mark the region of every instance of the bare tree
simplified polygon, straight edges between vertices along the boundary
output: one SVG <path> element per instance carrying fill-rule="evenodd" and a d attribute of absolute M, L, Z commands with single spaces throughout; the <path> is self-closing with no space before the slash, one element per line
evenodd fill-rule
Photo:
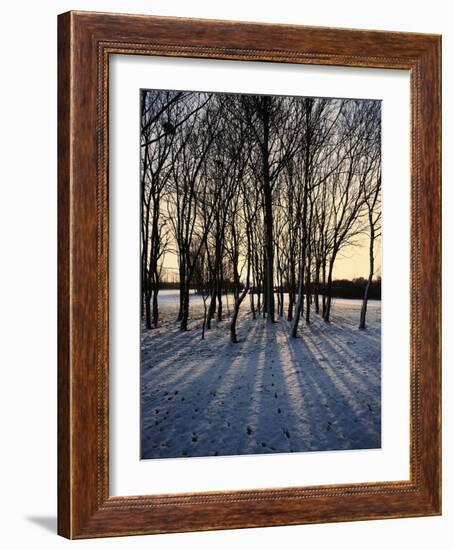
<path fill-rule="evenodd" d="M 267 314 L 267 320 L 272 324 L 275 320 L 274 291 L 274 264 L 273 211 L 274 191 L 289 158 L 295 153 L 297 146 L 297 136 L 300 130 L 299 126 L 294 123 L 294 117 L 290 116 L 292 106 L 295 102 L 294 98 L 284 98 L 276 96 L 255 96 L 241 96 L 239 114 L 250 129 L 251 137 L 256 145 L 256 151 L 252 158 L 256 182 L 260 187 L 262 195 L 264 256 L 264 307 Z"/>
<path fill-rule="evenodd" d="M 226 240 L 227 230 L 231 223 L 231 219 L 237 206 L 237 201 L 239 182 L 243 179 L 247 161 L 247 144 L 243 123 L 232 116 L 229 107 L 234 98 L 225 98 L 221 97 L 217 101 L 217 116 L 220 117 L 219 127 L 207 158 L 207 169 L 211 184 L 215 189 L 216 198 L 214 220 L 211 231 L 211 237 L 214 250 L 211 279 L 211 299 L 208 313 L 207 328 L 211 327 L 211 321 L 217 307 L 217 320 L 222 321 L 223 305 L 222 299 L 224 275 L 224 255 L 226 248 Z M 237 246 L 230 250 L 233 261 L 233 276 L 237 275 L 237 256 L 234 252 Z M 233 223 L 231 233 L 232 238 L 236 241 L 236 231 Z"/>
<path fill-rule="evenodd" d="M 303 133 L 299 151 L 300 156 L 302 195 L 302 207 L 297 216 L 299 230 L 300 248 L 298 279 L 297 301 L 291 328 L 291 337 L 297 337 L 298 325 L 303 310 L 304 292 L 304 284 L 307 270 L 307 249 L 310 237 L 307 219 L 311 202 L 310 195 L 316 187 L 328 181 L 336 166 L 336 161 L 332 158 L 335 147 L 330 141 L 337 138 L 337 123 L 343 110 L 343 102 L 333 103 L 325 99 L 303 98 L 300 103 L 303 123 Z"/>
<path fill-rule="evenodd" d="M 332 183 L 329 188 L 330 194 L 331 223 L 329 241 L 330 255 L 328 261 L 328 271 L 326 289 L 326 304 L 323 318 L 326 322 L 330 322 L 332 280 L 334 265 L 339 253 L 345 246 L 354 244 L 356 237 L 363 232 L 363 206 L 365 201 L 367 179 L 362 171 L 363 159 L 367 152 L 368 147 L 367 136 L 367 118 L 368 102 L 362 101 L 349 101 L 342 117 L 342 130 L 341 145 L 337 148 L 335 156 L 340 158 L 332 175 Z"/>
<path fill-rule="evenodd" d="M 170 175 L 169 158 L 174 139 L 174 131 L 170 130 L 173 110 L 183 96 L 183 93 L 143 91 L 141 99 L 141 170 L 142 212 L 141 243 L 142 267 L 141 275 L 142 283 L 142 296 L 144 308 L 146 327 L 150 328 L 158 325 L 158 297 L 161 266 L 159 264 L 167 250 L 168 240 L 168 228 L 166 222 L 163 218 L 161 204 L 166 185 Z M 152 300 L 152 316 L 151 313 L 151 298 Z"/>
<path fill-rule="evenodd" d="M 368 147 L 363 161 L 362 172 L 362 176 L 365 181 L 365 207 L 368 219 L 369 239 L 369 273 L 364 293 L 360 316 L 359 329 L 366 329 L 366 317 L 368 298 L 374 274 L 374 248 L 376 239 L 380 237 L 381 225 L 381 203 L 380 199 L 381 191 L 380 127 L 379 112 L 378 106 L 374 103 L 370 103 L 368 107 L 366 126 L 366 140 Z"/>
<path fill-rule="evenodd" d="M 235 302 L 230 327 L 230 338 L 233 343 L 238 343 L 236 328 L 239 311 L 241 305 L 250 289 L 251 272 L 253 259 L 252 252 L 252 229 L 258 210 L 253 195 L 249 193 L 244 181 L 241 187 L 242 193 L 242 217 L 244 230 L 246 238 L 245 263 L 246 271 L 246 277 L 244 286 L 241 292 L 235 296 Z"/>
<path fill-rule="evenodd" d="M 172 186 L 168 208 L 178 249 L 178 255 L 180 275 L 180 309 L 178 318 L 181 330 L 188 330 L 190 284 L 192 280 L 194 266 L 200 252 L 206 241 L 215 213 L 216 193 L 212 194 L 205 179 L 206 174 L 205 162 L 212 143 L 218 130 L 219 119 L 215 110 L 211 110 L 211 102 L 207 100 L 212 98 L 212 94 L 193 94 L 185 106 L 192 111 L 192 116 L 185 118 L 185 122 L 178 133 L 178 145 L 172 150 Z M 207 221 L 202 228 L 202 234 L 198 236 L 196 250 L 191 249 L 195 236 L 200 229 L 199 218 L 199 208 L 201 204 L 209 211 Z M 204 106 L 200 111 L 200 104 Z"/>
<path fill-rule="evenodd" d="M 301 323 L 310 324 L 312 308 L 321 314 L 326 322 L 331 321 L 332 287 L 336 263 L 343 250 L 362 243 L 365 231 L 369 236 L 370 269 L 363 299 L 360 327 L 364 329 L 368 297 L 374 274 L 374 253 L 376 240 L 380 237 L 380 107 L 375 101 L 158 91 L 145 91 L 142 96 L 141 149 L 142 218 L 141 241 L 142 267 L 142 310 L 147 328 L 156 327 L 159 321 L 158 296 L 164 260 L 171 255 L 177 259 L 179 274 L 179 311 L 177 320 L 182 330 L 188 330 L 190 293 L 195 285 L 203 300 L 202 339 L 216 315 L 219 322 L 225 318 L 224 301 L 232 291 L 234 301 L 230 329 L 230 339 L 236 343 L 239 311 L 248 293 L 252 320 L 261 315 L 271 324 L 286 314 L 291 336 L 296 337 Z"/>
<path fill-rule="evenodd" d="M 209 276 L 210 271 L 209 264 L 209 248 L 205 243 L 205 245 L 200 252 L 197 259 L 194 264 L 193 273 L 194 271 L 193 280 L 196 288 L 197 294 L 201 295 L 203 302 L 203 317 L 201 339 L 205 340 L 205 335 L 207 319 L 207 302 L 210 293 Z M 194 248 L 197 248 L 196 244 Z"/>

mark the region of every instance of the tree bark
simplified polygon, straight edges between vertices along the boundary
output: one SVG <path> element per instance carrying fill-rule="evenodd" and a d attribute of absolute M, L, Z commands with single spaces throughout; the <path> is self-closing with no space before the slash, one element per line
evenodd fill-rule
<path fill-rule="evenodd" d="M 304 193 L 302 211 L 302 232 L 301 255 L 299 271 L 298 297 L 295 310 L 295 314 L 291 330 L 291 337 L 296 338 L 297 336 L 298 326 L 303 309 L 304 291 L 304 283 L 306 256 L 308 234 L 307 236 L 307 220 L 308 198 L 310 170 L 309 168 L 310 158 L 311 135 L 309 130 L 310 126 L 311 104 L 307 97 L 306 100 L 306 125 L 307 131 L 306 135 L 304 167 Z"/>
<path fill-rule="evenodd" d="M 158 284 L 156 284 L 153 291 L 152 304 L 152 318 L 153 326 L 156 328 L 158 325 L 159 310 L 158 309 L 158 296 L 159 288 Z"/>
<path fill-rule="evenodd" d="M 299 277 L 298 292 L 298 296 L 296 304 L 295 310 L 291 332 L 291 336 L 295 339 L 297 336 L 297 332 L 301 314 L 303 306 L 304 294 L 304 283 L 303 285 L 304 277 L 304 266 L 305 258 L 303 258 L 300 264 Z"/>
<path fill-rule="evenodd" d="M 249 284 L 246 284 L 242 292 L 235 301 L 230 328 L 230 337 L 232 343 L 238 343 L 236 329 L 237 320 L 239 312 L 239 309 L 241 304 L 245 298 L 249 289 Z"/>
<path fill-rule="evenodd" d="M 315 273 L 314 295 L 315 301 L 315 311 L 318 315 L 320 311 L 319 302 L 319 294 L 320 272 L 320 265 L 318 260 L 316 260 Z"/>
<path fill-rule="evenodd" d="M 366 329 L 366 318 L 368 297 L 374 273 L 374 228 L 371 223 L 370 230 L 370 238 L 369 257 L 370 267 L 369 274 L 367 282 L 364 293 L 360 317 L 359 329 Z"/>
<path fill-rule="evenodd" d="M 330 260 L 329 265 L 328 278 L 327 282 L 326 295 L 326 303 L 325 310 L 324 321 L 328 323 L 330 322 L 331 304 L 332 277 L 333 273 L 333 268 L 336 257 L 336 252 L 334 252 Z"/>
<path fill-rule="evenodd" d="M 214 316 L 215 311 L 216 307 L 216 281 L 214 281 L 213 284 L 213 290 L 212 288 L 210 303 L 207 316 L 207 322 L 206 327 L 207 329 L 211 329 L 211 322 Z"/>
<path fill-rule="evenodd" d="M 269 156 L 269 128 L 270 124 L 269 115 L 269 97 L 263 96 L 261 106 L 261 112 L 263 127 L 263 142 L 261 147 L 262 157 L 263 196 L 264 200 L 264 232 L 265 254 L 265 271 L 266 293 L 266 303 L 267 319 L 268 323 L 275 323 L 275 318 L 274 293 L 273 289 L 274 279 L 273 266 L 274 262 L 273 247 L 273 223 L 272 200 L 272 191 L 270 179 Z"/>
<path fill-rule="evenodd" d="M 287 319 L 290 323 L 293 319 L 293 312 L 294 304 L 293 293 L 291 289 L 290 288 L 288 299 L 288 304 Z"/>
<path fill-rule="evenodd" d="M 289 279 L 288 300 L 288 305 L 287 320 L 291 322 L 293 319 L 293 312 L 295 301 L 295 268 L 294 261 L 290 259 Z"/>
<path fill-rule="evenodd" d="M 252 315 L 252 319 L 255 320 L 256 320 L 256 313 L 254 299 L 254 291 L 253 287 L 250 291 L 250 307 Z"/>
<path fill-rule="evenodd" d="M 310 322 L 311 299 L 311 285 L 310 270 L 310 266 L 307 270 L 306 279 L 306 303 L 305 320 L 308 325 Z"/>
<path fill-rule="evenodd" d="M 325 317 L 326 309 L 326 262 L 325 257 L 322 262 L 322 311 L 322 315 L 323 319 Z"/>
<path fill-rule="evenodd" d="M 147 330 L 152 328 L 151 313 L 151 296 L 149 292 L 146 292 L 145 297 L 145 320 Z"/>
<path fill-rule="evenodd" d="M 182 308 L 182 315 L 180 327 L 181 331 L 187 331 L 188 329 L 189 306 L 189 290 L 187 281 L 184 285 L 183 299 Z"/>
<path fill-rule="evenodd" d="M 217 295 L 218 304 L 217 311 L 217 321 L 219 322 L 223 320 L 223 305 L 222 298 L 221 285 L 219 288 L 219 291 Z"/>
<path fill-rule="evenodd" d="M 179 309 L 177 318 L 177 322 L 181 321 L 183 316 L 184 298 L 184 283 L 186 276 L 185 264 L 185 260 L 182 255 L 180 255 L 179 264 L 179 276 L 180 280 L 179 287 L 180 292 L 179 299 Z"/>
<path fill-rule="evenodd" d="M 201 339 L 204 340 L 205 338 L 205 333 L 207 317 L 207 310 L 206 299 L 203 295 L 204 314 L 202 329 L 202 334 Z"/>

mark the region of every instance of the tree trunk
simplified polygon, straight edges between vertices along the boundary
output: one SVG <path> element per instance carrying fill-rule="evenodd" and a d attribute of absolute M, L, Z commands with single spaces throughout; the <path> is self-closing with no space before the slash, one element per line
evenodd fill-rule
<path fill-rule="evenodd" d="M 279 308 L 279 317 L 283 317 L 284 311 L 284 276 L 283 271 L 280 266 L 280 260 L 279 262 L 279 268 L 278 266 L 279 274 L 279 293 L 280 297 Z"/>
<path fill-rule="evenodd" d="M 299 275 L 298 294 L 293 321 L 291 332 L 291 336 L 295 339 L 297 336 L 297 331 L 303 306 L 304 292 L 304 287 L 303 283 L 304 277 L 304 258 L 300 265 Z"/>
<path fill-rule="evenodd" d="M 332 282 L 332 278 L 334 262 L 336 257 L 336 253 L 334 253 L 330 261 L 329 266 L 328 278 L 326 292 L 326 303 L 325 310 L 324 321 L 328 323 L 330 322 L 331 304 L 331 296 Z"/>
<path fill-rule="evenodd" d="M 262 99 L 262 107 L 261 111 L 263 126 L 262 161 L 263 188 L 264 208 L 264 232 L 265 254 L 265 273 L 266 295 L 266 310 L 268 315 L 267 319 L 269 323 L 275 323 L 274 300 L 274 290 L 273 292 L 274 279 L 273 266 L 274 268 L 273 241 L 273 224 L 272 201 L 272 192 L 269 167 L 269 98 L 265 96 Z"/>
<path fill-rule="evenodd" d="M 202 334 L 201 339 L 204 340 L 205 338 L 205 333 L 207 317 L 207 306 L 206 304 L 207 298 L 206 299 L 203 295 L 203 298 L 204 313 L 202 329 Z"/>
<path fill-rule="evenodd" d="M 261 293 L 261 281 L 259 281 L 257 289 L 257 304 L 258 314 L 261 315 L 262 313 Z"/>
<path fill-rule="evenodd" d="M 306 304 L 305 319 L 307 324 L 311 323 L 310 322 L 311 297 L 311 285 L 310 270 L 310 266 L 307 270 L 306 281 Z"/>
<path fill-rule="evenodd" d="M 320 311 L 319 302 L 319 294 L 320 272 L 320 266 L 319 261 L 316 261 L 315 274 L 314 296 L 315 302 L 315 311 L 318 315 Z"/>
<path fill-rule="evenodd" d="M 263 288 L 262 293 L 263 291 L 262 308 L 262 314 L 263 318 L 265 318 L 268 310 L 267 301 L 267 291 L 266 272 L 266 268 L 264 264 L 263 277 Z"/>
<path fill-rule="evenodd" d="M 290 323 L 293 319 L 293 316 L 294 300 L 292 291 L 290 288 L 288 299 L 288 306 L 287 319 Z"/>
<path fill-rule="evenodd" d="M 211 289 L 210 302 L 207 314 L 206 328 L 211 330 L 211 322 L 215 314 L 216 310 L 217 287 L 218 281 L 218 264 L 220 260 L 219 240 L 218 235 L 220 230 L 219 228 L 219 224 L 217 221 L 216 235 L 217 235 L 214 258 L 214 263 L 212 266 L 210 262 Z"/>
<path fill-rule="evenodd" d="M 151 313 L 151 296 L 149 292 L 146 292 L 145 297 L 145 320 L 147 330 L 152 328 Z"/>
<path fill-rule="evenodd" d="M 280 290 L 280 303 L 279 316 L 282 317 L 283 317 L 284 307 L 284 290 L 283 285 L 281 285 Z"/>
<path fill-rule="evenodd" d="M 290 323 L 293 319 L 293 311 L 295 300 L 295 268 L 294 263 L 292 260 L 291 263 L 289 278 L 288 301 L 288 308 L 287 319 Z"/>
<path fill-rule="evenodd" d="M 183 298 L 182 311 L 182 315 L 180 327 L 181 331 L 187 331 L 188 329 L 189 306 L 189 287 L 188 283 L 185 283 L 184 288 Z"/>
<path fill-rule="evenodd" d="M 180 255 L 179 266 L 179 275 L 180 281 L 179 285 L 180 287 L 179 306 L 179 310 L 177 318 L 177 322 L 181 321 L 183 316 L 184 300 L 184 287 L 186 276 L 185 262 Z"/>
<path fill-rule="evenodd" d="M 323 259 L 322 266 L 322 315 L 323 319 L 325 317 L 326 309 L 326 261 L 327 260 Z"/>
<path fill-rule="evenodd" d="M 250 307 L 252 315 L 253 320 L 256 320 L 256 313 L 254 301 L 254 289 L 252 288 L 250 292 Z"/>
<path fill-rule="evenodd" d="M 293 338 L 297 337 L 298 326 L 303 309 L 303 302 L 304 282 L 307 245 L 307 239 L 309 238 L 307 230 L 307 220 L 308 198 L 310 171 L 309 167 L 310 161 L 311 134 L 307 131 L 310 125 L 311 103 L 309 98 L 305 98 L 306 106 L 306 120 L 307 130 L 304 159 L 304 191 L 302 211 L 302 222 L 301 226 L 302 232 L 301 255 L 299 271 L 298 297 L 291 332 Z"/>
<path fill-rule="evenodd" d="M 366 317 L 368 297 L 374 273 L 374 229 L 371 224 L 370 238 L 369 257 L 370 265 L 370 269 L 368 278 L 364 293 L 360 317 L 359 329 L 366 329 Z"/>
<path fill-rule="evenodd" d="M 222 296 L 223 278 L 223 270 L 221 265 L 220 267 L 220 271 L 218 284 L 217 295 L 218 304 L 217 311 L 217 321 L 221 322 L 223 318 L 222 314 L 223 310 Z"/>
<path fill-rule="evenodd" d="M 144 319 L 145 317 L 145 295 L 143 291 L 141 292 L 140 309 L 140 315 L 141 319 Z M 143 284 L 142 282 L 141 288 L 143 288 Z"/>
<path fill-rule="evenodd" d="M 238 343 L 236 329 L 237 318 L 239 313 L 239 309 L 241 304 L 245 298 L 247 294 L 249 287 L 247 283 L 242 292 L 235 301 L 234 309 L 233 311 L 230 328 L 230 337 L 232 343 Z"/>
<path fill-rule="evenodd" d="M 156 284 L 153 291 L 152 306 L 152 312 L 153 326 L 156 327 L 158 326 L 158 319 L 159 315 L 158 306 L 158 296 L 159 288 L 157 282 Z"/>
<path fill-rule="evenodd" d="M 216 284 L 214 281 L 213 286 L 208 313 L 207 316 L 207 324 L 206 328 L 211 330 L 211 322 L 214 316 L 215 311 L 216 307 Z"/>

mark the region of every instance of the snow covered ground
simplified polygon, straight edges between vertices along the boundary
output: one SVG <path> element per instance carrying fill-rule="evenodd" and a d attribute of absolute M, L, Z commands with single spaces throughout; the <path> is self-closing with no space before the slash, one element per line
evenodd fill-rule
<path fill-rule="evenodd" d="M 191 296 L 192 321 L 188 332 L 180 332 L 175 321 L 178 305 L 177 291 L 163 291 L 160 300 L 162 323 L 160 328 L 142 332 L 141 355 L 142 458 L 162 458 L 379 448 L 381 443 L 381 359 L 380 336 L 381 302 L 369 302 L 367 320 L 368 327 L 364 332 L 357 329 L 361 302 L 353 300 L 333 300 L 332 323 L 326 324 L 314 312 L 309 329 L 303 322 L 298 340 L 289 337 L 287 321 L 281 319 L 271 327 L 259 317 L 255 322 L 248 313 L 248 301 L 244 301 L 237 327 L 240 344 L 229 343 L 229 321 L 215 322 L 203 342 L 201 334 L 202 299 L 197 296 Z"/>

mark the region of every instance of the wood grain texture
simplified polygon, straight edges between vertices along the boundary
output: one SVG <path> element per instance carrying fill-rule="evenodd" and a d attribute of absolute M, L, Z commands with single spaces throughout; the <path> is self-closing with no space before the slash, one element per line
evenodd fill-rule
<path fill-rule="evenodd" d="M 58 134 L 59 160 L 59 322 L 59 405 L 58 532 L 65 537 L 76 538 L 247 527 L 431 515 L 441 513 L 440 480 L 440 337 L 441 271 L 440 246 L 440 161 L 441 147 L 440 124 L 440 37 L 431 35 L 217 21 L 76 12 L 59 15 L 59 123 Z M 133 54 L 385 68 L 410 70 L 411 79 L 411 426 L 410 481 L 193 494 L 126 497 L 109 497 L 108 480 L 108 60 L 110 54 Z"/>
<path fill-rule="evenodd" d="M 70 137 L 71 133 L 70 120 L 70 61 L 69 50 L 70 18 L 68 14 L 60 18 L 58 30 L 58 49 L 59 53 L 58 62 L 58 532 L 71 536 L 71 482 L 70 439 L 71 435 L 70 402 L 71 389 L 70 384 L 71 369 L 70 364 L 70 292 L 69 288 L 70 242 L 69 236 L 70 232 Z"/>

